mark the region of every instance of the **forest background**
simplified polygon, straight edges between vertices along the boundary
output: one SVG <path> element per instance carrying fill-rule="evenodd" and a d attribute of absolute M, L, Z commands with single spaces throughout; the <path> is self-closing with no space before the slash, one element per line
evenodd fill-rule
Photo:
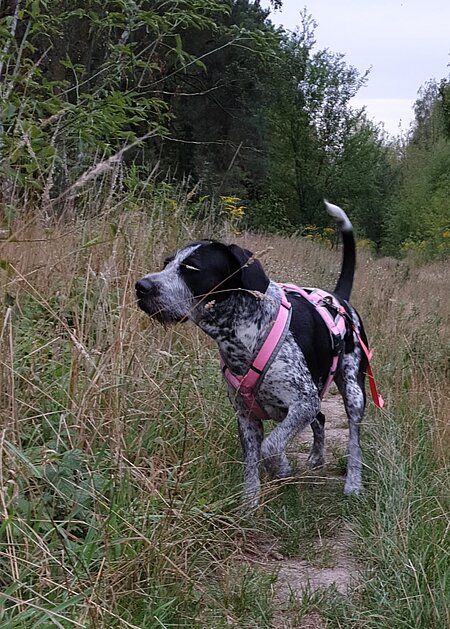
<path fill-rule="evenodd" d="M 169 215 L 180 184 L 187 194 L 186 215 L 196 219 L 210 213 L 223 214 L 242 227 L 265 232 L 299 233 L 313 239 L 330 240 L 321 204 L 324 196 L 347 208 L 362 241 L 371 250 L 392 255 L 413 254 L 419 260 L 447 256 L 450 250 L 450 82 L 448 76 L 420 87 L 415 105 L 415 122 L 407 133 L 394 139 L 351 106 L 351 99 L 370 77 L 347 64 L 342 53 L 315 48 L 315 21 L 304 11 L 295 33 L 272 26 L 268 11 L 250 0 L 203 0 L 131 2 L 127 0 L 93 0 L 75 3 L 61 0 L 8 0 L 0 6 L 0 118 L 1 208 L 7 226 L 24 208 L 37 210 L 45 224 L 57 217 L 86 213 L 84 190 L 88 181 L 96 180 L 97 193 L 110 203 L 112 195 L 121 195 L 124 210 L 133 210 L 133 198 L 164 197 L 163 209 Z"/>

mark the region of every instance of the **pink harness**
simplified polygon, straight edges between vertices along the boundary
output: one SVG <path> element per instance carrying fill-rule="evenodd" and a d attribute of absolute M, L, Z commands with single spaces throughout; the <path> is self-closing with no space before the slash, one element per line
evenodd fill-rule
<path fill-rule="evenodd" d="M 346 332 L 346 310 L 333 295 L 321 289 L 301 288 L 293 284 L 278 284 L 283 290 L 279 311 L 270 331 L 256 357 L 245 375 L 239 376 L 231 372 L 221 358 L 221 365 L 223 374 L 225 379 L 241 396 L 248 410 L 256 417 L 262 420 L 269 419 L 268 415 L 255 399 L 255 394 L 264 376 L 277 353 L 288 331 L 291 317 L 291 305 L 286 297 L 286 293 L 295 293 L 301 295 L 314 305 L 329 330 L 332 347 L 332 362 L 326 382 L 320 394 L 320 399 L 324 397 L 332 383 L 344 345 L 344 340 Z M 385 403 L 378 393 L 372 371 L 369 362 L 368 369 L 369 382 L 373 400 L 380 409 Z M 371 354 L 352 324 L 353 329 L 363 350 L 370 362 Z"/>

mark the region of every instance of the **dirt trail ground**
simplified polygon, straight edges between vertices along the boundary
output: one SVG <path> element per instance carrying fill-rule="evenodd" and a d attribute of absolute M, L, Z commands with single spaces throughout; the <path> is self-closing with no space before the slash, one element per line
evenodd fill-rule
<path fill-rule="evenodd" d="M 339 592 L 344 593 L 354 585 L 358 574 L 358 568 L 352 552 L 353 542 L 353 533 L 340 523 L 337 527 L 333 536 L 326 539 L 319 538 L 315 541 L 319 555 L 326 553 L 326 565 L 322 565 L 317 560 L 313 563 L 307 560 L 293 559 L 282 559 L 277 562 L 267 562 L 277 573 L 277 596 L 280 606 L 280 614 L 275 626 L 279 629 L 293 629 L 293 627 L 283 614 L 283 609 L 291 598 L 301 597 L 303 590 L 315 591 L 319 589 L 334 586 Z M 328 396 L 321 405 L 326 418 L 326 465 L 315 473 L 326 483 L 335 481 L 336 491 L 341 492 L 343 487 L 343 477 L 339 470 L 338 459 L 345 455 L 348 435 L 347 420 L 341 397 L 337 394 Z M 307 453 L 311 443 L 309 431 L 301 434 L 292 445 L 291 455 L 297 459 L 302 470 L 306 468 Z M 320 629 L 324 626 L 319 616 L 312 614 L 302 620 L 301 629 Z"/>
<path fill-rule="evenodd" d="M 303 616 L 300 622 L 291 620 L 288 609 L 296 599 L 300 600 L 305 591 L 315 592 L 323 588 L 334 587 L 339 592 L 344 594 L 355 586 L 358 578 L 358 566 L 353 555 L 354 537 L 339 517 L 330 526 L 331 534 L 323 537 L 318 534 L 304 541 L 308 550 L 302 558 L 284 556 L 278 547 L 278 540 L 272 539 L 263 543 L 253 560 L 266 570 L 276 575 L 275 593 L 278 611 L 272 626 L 277 629 L 324 629 L 325 624 L 318 614 L 314 613 Z M 299 435 L 290 446 L 288 454 L 297 469 L 296 477 L 305 476 L 305 483 L 314 485 L 310 488 L 313 501 L 315 492 L 318 500 L 326 501 L 324 490 L 338 496 L 342 494 L 344 482 L 344 465 L 348 431 L 346 415 L 340 395 L 335 391 L 322 402 L 322 409 L 326 417 L 326 463 L 322 468 L 312 471 L 307 469 L 306 462 L 312 439 L 311 431 L 306 431 Z M 299 491 L 304 491 L 307 485 L 300 484 Z"/>

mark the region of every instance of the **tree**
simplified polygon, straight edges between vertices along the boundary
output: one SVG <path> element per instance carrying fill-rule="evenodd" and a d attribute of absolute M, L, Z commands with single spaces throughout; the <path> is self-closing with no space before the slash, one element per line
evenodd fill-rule
<path fill-rule="evenodd" d="M 284 34 L 278 61 L 272 67 L 266 119 L 266 141 L 268 145 L 267 189 L 285 204 L 287 217 L 294 226 L 323 222 L 322 200 L 325 195 L 333 197 L 337 184 L 337 165 L 342 158 L 346 140 L 359 116 L 349 107 L 350 100 L 365 81 L 366 75 L 361 76 L 355 68 L 346 65 L 342 55 L 325 50 L 313 52 L 315 22 L 304 12 L 302 16 L 302 27 L 290 35 Z"/>
<path fill-rule="evenodd" d="M 181 33 L 189 29 L 214 31 L 217 18 L 229 10 L 229 6 L 217 0 L 197 0 L 191 3 L 169 0 L 163 3 L 153 0 L 137 3 L 130 0 L 94 0 L 80 3 L 75 9 L 69 0 L 23 1 L 11 4 L 12 10 L 0 19 L 0 28 L 6 42 L 0 47 L 1 98 L 0 123 L 0 144 L 3 172 L 29 191 L 33 188 L 37 196 L 50 188 L 56 196 L 92 164 L 102 158 L 110 156 L 140 136 L 161 137 L 167 134 L 168 124 L 173 115 L 163 93 L 163 81 L 187 68 L 202 63 L 183 49 Z"/>
<path fill-rule="evenodd" d="M 416 251 L 427 257 L 442 257 L 450 253 L 450 208 L 448 200 L 450 196 L 450 140 L 447 134 L 446 82 L 442 81 L 440 86 L 434 81 L 429 81 L 420 91 L 415 106 L 415 123 L 399 161 L 400 185 L 387 220 L 387 249 L 392 253 Z"/>
<path fill-rule="evenodd" d="M 188 29 L 183 34 L 183 47 L 193 57 L 202 59 L 204 69 L 192 67 L 165 83 L 167 89 L 172 95 L 170 102 L 174 115 L 170 128 L 172 138 L 164 143 L 163 159 L 166 164 L 176 163 L 179 174 L 203 180 L 203 186 L 213 193 L 247 195 L 261 183 L 263 164 L 263 139 L 261 131 L 262 106 L 267 74 L 267 66 L 275 60 L 280 40 L 273 27 L 266 22 L 269 11 L 261 8 L 259 3 L 246 0 L 228 1 L 229 11 L 221 16 L 215 31 L 206 29 L 199 33 Z"/>
<path fill-rule="evenodd" d="M 397 169 L 392 149 L 382 131 L 371 123 L 362 112 L 359 118 L 354 120 L 354 124 L 344 139 L 342 154 L 336 164 L 334 175 L 334 187 L 336 196 L 344 206 L 350 210 L 360 236 L 370 240 L 375 246 L 377 250 L 381 249 L 385 237 L 386 219 L 397 183 Z"/>

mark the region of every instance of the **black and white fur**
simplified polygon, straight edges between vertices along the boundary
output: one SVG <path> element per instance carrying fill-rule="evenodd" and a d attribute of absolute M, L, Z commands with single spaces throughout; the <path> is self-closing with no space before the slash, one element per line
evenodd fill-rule
<path fill-rule="evenodd" d="M 163 271 L 146 275 L 135 284 L 139 308 L 164 324 L 191 320 L 217 342 L 221 356 L 231 371 L 237 375 L 245 374 L 263 343 L 278 311 L 281 288 L 267 277 L 260 263 L 249 251 L 237 246 L 209 240 L 200 240 L 185 247 L 166 260 Z M 229 396 L 237 412 L 239 432 L 244 458 L 244 502 L 251 510 L 258 505 L 260 490 L 260 465 L 262 461 L 271 478 L 291 477 L 291 469 L 285 453 L 287 446 L 298 432 L 311 424 L 314 440 L 308 461 L 311 468 L 324 464 L 324 416 L 320 410 L 320 393 L 326 380 L 332 360 L 329 332 L 314 306 L 301 296 L 288 294 L 292 305 L 292 317 L 288 334 L 258 389 L 257 401 L 278 424 L 265 438 L 262 421 L 250 416 L 239 394 L 229 387 Z M 340 225 L 344 248 L 341 272 L 334 293 L 346 309 L 348 322 L 344 348 L 334 380 L 343 398 L 349 422 L 349 435 L 347 473 L 344 492 L 348 494 L 359 494 L 361 490 L 361 453 L 359 435 L 365 404 L 364 380 L 367 362 L 351 327 L 351 321 L 364 341 L 367 341 L 360 317 L 348 303 L 352 287 L 355 267 L 355 245 L 352 225 L 343 209 L 326 202 L 327 209 Z"/>

